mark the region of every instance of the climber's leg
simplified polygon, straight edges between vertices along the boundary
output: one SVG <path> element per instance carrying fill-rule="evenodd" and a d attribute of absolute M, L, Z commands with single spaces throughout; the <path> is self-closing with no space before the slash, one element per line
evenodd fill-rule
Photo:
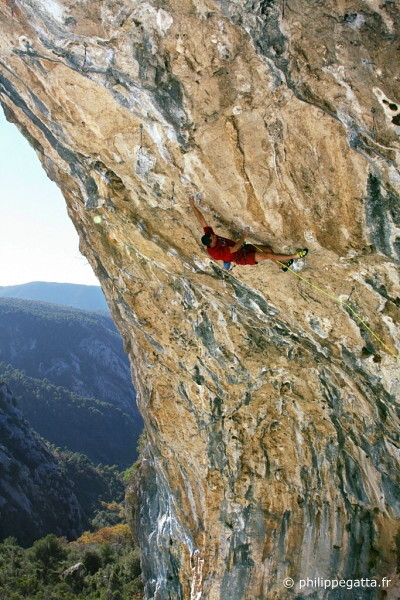
<path fill-rule="evenodd" d="M 255 262 L 257 263 L 261 262 L 265 260 L 270 260 L 276 262 L 283 262 L 288 261 L 291 259 L 297 259 L 298 257 L 297 253 L 289 255 L 285 254 L 277 254 L 269 252 L 257 252 L 255 255 Z"/>

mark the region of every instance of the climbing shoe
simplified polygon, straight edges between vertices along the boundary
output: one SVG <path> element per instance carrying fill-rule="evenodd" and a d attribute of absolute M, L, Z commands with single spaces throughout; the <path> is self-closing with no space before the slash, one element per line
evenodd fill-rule
<path fill-rule="evenodd" d="M 303 258 L 308 254 L 308 248 L 305 248 L 298 251 L 297 252 L 297 257 L 298 259 Z"/>
<path fill-rule="evenodd" d="M 229 262 L 223 262 L 224 269 L 229 270 L 231 269 L 231 263 Z"/>
<path fill-rule="evenodd" d="M 281 267 L 281 270 L 285 272 L 289 270 L 287 269 L 293 264 L 294 260 L 292 259 L 289 260 L 282 263 L 285 266 Z"/>

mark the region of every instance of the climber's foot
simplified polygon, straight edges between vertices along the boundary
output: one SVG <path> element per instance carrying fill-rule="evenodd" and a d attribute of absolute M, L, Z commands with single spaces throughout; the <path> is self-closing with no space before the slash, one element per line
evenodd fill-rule
<path fill-rule="evenodd" d="M 287 269 L 293 264 L 294 260 L 295 259 L 291 259 L 289 260 L 281 263 L 285 266 L 281 267 L 281 270 L 285 272 L 289 270 Z"/>
<path fill-rule="evenodd" d="M 303 258 L 307 255 L 309 251 L 308 248 L 303 248 L 305 249 L 298 250 L 297 253 L 297 259 Z"/>

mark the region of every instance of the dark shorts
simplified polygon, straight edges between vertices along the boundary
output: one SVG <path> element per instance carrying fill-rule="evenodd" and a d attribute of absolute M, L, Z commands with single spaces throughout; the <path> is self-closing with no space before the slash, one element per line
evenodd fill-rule
<path fill-rule="evenodd" d="M 247 244 L 241 248 L 237 253 L 235 259 L 236 264 L 241 265 L 250 265 L 254 266 L 256 263 L 255 259 L 255 255 L 257 250 L 256 247 L 251 244 Z"/>

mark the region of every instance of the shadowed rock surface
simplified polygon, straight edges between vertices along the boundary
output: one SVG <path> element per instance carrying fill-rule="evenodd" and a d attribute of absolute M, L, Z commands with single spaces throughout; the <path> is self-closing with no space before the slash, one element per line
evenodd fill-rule
<path fill-rule="evenodd" d="M 43 441 L 31 428 L 21 412 L 15 405 L 15 401 L 8 387 L 0 380 L 0 516 L 0 540 L 14 535 L 22 545 L 30 545 L 37 539 L 51 532 L 61 536 L 67 536 L 72 540 L 82 532 L 83 513 L 76 497 L 72 490 L 72 485 L 69 479 L 65 480 L 65 475 L 56 460 Z"/>
<path fill-rule="evenodd" d="M 150 440 L 129 499 L 142 549 L 147 598 L 206 600 L 362 599 L 397 598 L 396 543 L 400 512 L 398 401 L 400 212 L 399 135 L 400 129 L 399 62 L 393 59 L 398 48 L 399 7 L 395 2 L 294 0 L 278 1 L 189 0 L 80 2 L 20 0 L 0 4 L 1 38 L 0 99 L 8 119 L 16 123 L 35 148 L 49 177 L 59 184 L 80 237 L 82 250 L 95 270 L 132 359 L 135 387 Z M 353 313 L 272 263 L 234 269 L 230 274 L 209 260 L 199 241 L 200 230 L 187 204 L 188 192 L 199 192 L 204 216 L 224 236 L 238 238 L 244 226 L 251 226 L 250 242 L 270 243 L 275 250 L 289 252 L 304 246 L 311 248 L 301 274 L 329 293 L 347 301 L 387 346 L 389 352 L 359 324 Z M 299 578 L 390 577 L 390 589 L 299 590 Z M 297 582 L 291 591 L 282 586 L 287 576 Z"/>

